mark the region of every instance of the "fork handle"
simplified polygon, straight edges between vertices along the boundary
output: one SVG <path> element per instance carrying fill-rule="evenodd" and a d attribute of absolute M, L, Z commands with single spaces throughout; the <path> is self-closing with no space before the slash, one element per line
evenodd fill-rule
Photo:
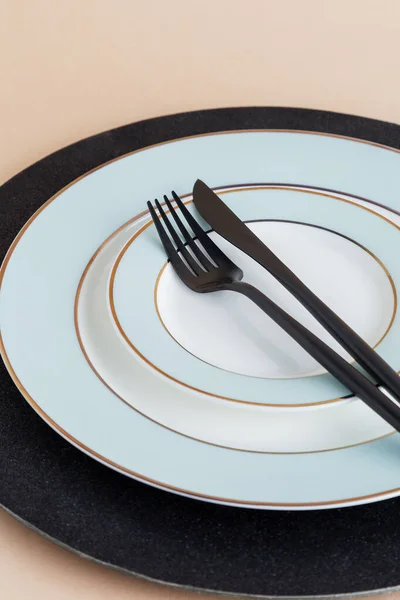
<path fill-rule="evenodd" d="M 255 287 L 247 283 L 240 281 L 224 284 L 223 289 L 240 293 L 252 301 L 274 321 L 319 363 L 354 394 L 362 400 L 372 409 L 398 431 L 400 431 L 400 407 L 390 399 L 366 377 L 310 331 Z"/>

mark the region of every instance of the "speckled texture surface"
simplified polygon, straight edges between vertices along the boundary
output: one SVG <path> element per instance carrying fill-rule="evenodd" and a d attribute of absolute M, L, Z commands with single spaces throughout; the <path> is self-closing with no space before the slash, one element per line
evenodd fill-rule
<path fill-rule="evenodd" d="M 230 593 L 285 596 L 345 594 L 400 586 L 400 498 L 355 508 L 295 513 L 248 510 L 207 504 L 159 491 L 115 473 L 79 452 L 50 429 L 24 401 L 1 363 L 0 476 L 0 500 L 6 508 L 46 534 L 78 551 L 115 566 L 169 583 Z M 2 257 L 20 228 L 39 206 L 62 187 L 90 169 L 124 153 L 165 140 L 211 131 L 254 128 L 302 129 L 352 136 L 400 148 L 400 126 L 346 115 L 299 109 L 271 108 L 236 108 L 173 115 L 130 125 L 83 140 L 42 160 L 7 182 L 0 191 L 0 242 Z"/>

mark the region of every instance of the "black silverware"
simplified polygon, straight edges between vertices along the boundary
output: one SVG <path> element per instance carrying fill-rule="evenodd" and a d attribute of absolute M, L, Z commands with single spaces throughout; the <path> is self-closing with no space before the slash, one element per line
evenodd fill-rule
<path fill-rule="evenodd" d="M 147 204 L 159 236 L 172 266 L 182 281 L 195 292 L 206 293 L 228 290 L 240 293 L 250 299 L 279 325 L 326 369 L 391 425 L 400 431 L 400 407 L 393 402 L 365 376 L 347 362 L 326 344 L 282 309 L 255 287 L 242 281 L 243 273 L 219 248 L 197 222 L 177 195 L 172 191 L 172 195 L 179 210 L 177 211 L 168 197 L 163 197 L 174 222 L 175 226 L 158 200 L 154 200 L 160 216 L 149 201 Z M 180 212 L 194 233 L 190 233 L 180 216 Z"/>
<path fill-rule="evenodd" d="M 193 189 L 193 200 L 197 210 L 207 223 L 220 235 L 255 260 L 280 282 L 286 289 L 290 291 L 363 368 L 392 394 L 396 399 L 400 401 L 400 378 L 397 372 L 383 359 L 346 323 L 301 281 L 226 205 L 203 181 L 197 180 Z"/>

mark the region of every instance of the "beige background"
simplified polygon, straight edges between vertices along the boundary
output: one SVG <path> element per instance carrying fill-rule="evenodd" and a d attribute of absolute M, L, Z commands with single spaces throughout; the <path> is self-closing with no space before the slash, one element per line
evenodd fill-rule
<path fill-rule="evenodd" d="M 148 117 L 180 111 L 219 106 L 248 105 L 283 105 L 326 109 L 359 114 L 400 123 L 400 0 L 17 0 L 0 0 L 0 181 L 5 180 L 26 166 L 62 146 L 103 130 Z M 5 514 L 0 514 L 0 596 L 6 600 L 39 599 L 75 600 L 145 598 L 156 600 L 195 598 L 192 593 L 171 590 L 99 567 L 53 545 Z M 400 591 L 390 597 L 400 598 Z"/>

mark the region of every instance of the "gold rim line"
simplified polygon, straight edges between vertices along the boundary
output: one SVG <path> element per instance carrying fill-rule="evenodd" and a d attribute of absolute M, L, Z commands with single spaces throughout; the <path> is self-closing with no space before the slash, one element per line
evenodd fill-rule
<path fill-rule="evenodd" d="M 82 289 L 88 273 L 92 265 L 104 248 L 124 229 L 145 215 L 149 211 L 144 211 L 131 219 L 121 226 L 106 239 L 96 251 L 86 266 L 79 282 L 75 298 L 74 309 L 74 322 L 77 338 L 82 352 L 89 366 L 96 376 L 109 391 L 133 410 L 152 422 L 176 434 L 200 443 L 233 451 L 256 454 L 279 455 L 292 455 L 311 454 L 331 452 L 358 446 L 373 442 L 393 435 L 396 432 L 391 432 L 362 442 L 328 449 L 308 451 L 286 452 L 261 451 L 237 448 L 202 440 L 184 433 L 166 425 L 147 415 L 139 410 L 127 401 L 110 386 L 100 374 L 94 366 L 87 353 L 81 334 L 79 324 L 79 303 Z M 182 199 L 192 196 L 188 193 L 181 196 Z M 275 405 L 279 407 L 282 405 Z"/>
<path fill-rule="evenodd" d="M 242 400 L 235 398 L 231 398 L 203 390 L 187 383 L 181 381 L 167 373 L 153 363 L 145 356 L 140 351 L 131 341 L 125 332 L 120 322 L 115 308 L 114 297 L 114 284 L 117 271 L 120 263 L 126 252 L 134 241 L 148 228 L 154 224 L 150 221 L 144 225 L 129 239 L 120 252 L 114 264 L 111 274 L 109 284 L 109 300 L 111 313 L 116 326 L 121 335 L 131 349 L 143 360 L 156 371 L 170 380 L 191 390 L 197 392 L 222 400 L 249 405 L 284 408 L 308 407 L 339 402 L 352 396 L 352 395 L 320 401 L 315 403 L 291 404 L 267 404 Z M 387 218 L 372 210 L 347 199 L 330 194 L 293 188 L 293 191 L 299 193 L 309 193 L 313 195 L 320 196 L 340 201 L 347 204 L 358 207 L 382 219 L 400 231 L 400 227 Z M 394 321 L 397 309 L 397 291 L 390 273 L 380 260 L 367 250 L 377 261 L 382 267 L 388 278 L 393 291 L 394 301 L 394 310 L 388 327 L 383 336 L 374 347 L 379 344 L 389 331 Z M 252 186 L 217 192 L 220 194 L 264 189 L 262 186 Z M 267 189 L 274 190 L 280 190 L 285 188 L 275 186 L 271 186 Z M 190 192 L 181 198 L 191 197 Z M 189 205 L 193 200 L 189 200 L 184 203 Z M 156 311 L 159 312 L 158 308 L 156 303 Z M 155 285 L 158 286 L 158 278 Z"/>
<path fill-rule="evenodd" d="M 129 474 L 142 481 L 194 497 L 209 499 L 235 505 L 240 504 L 264 506 L 289 507 L 329 506 L 347 502 L 354 502 L 377 498 L 383 498 L 389 495 L 400 493 L 400 488 L 396 488 L 375 494 L 339 500 L 315 503 L 281 503 L 247 502 L 208 496 L 185 490 L 152 480 L 118 465 L 89 448 L 70 435 L 41 409 L 21 383 L 9 361 L 0 330 L 0 352 L 8 371 L 16 386 L 22 395 L 41 417 L 65 438 L 89 454 L 119 471 Z M 0 267 L 0 289 L 2 284 L 7 265 L 19 241 L 29 226 L 47 206 L 71 186 L 99 169 L 128 156 L 156 147 L 187 139 L 191 139 L 215 135 L 256 132 L 273 132 L 306 134 L 337 138 L 374 146 L 400 154 L 399 150 L 377 143 L 346 136 L 301 130 L 279 129 L 251 129 L 249 130 L 235 130 L 214 132 L 207 134 L 201 134 L 174 139 L 158 143 L 133 151 L 112 159 L 98 166 L 83 174 L 62 188 L 46 201 L 30 218 L 21 229 L 12 243 Z M 376 204 L 372 201 L 365 201 Z"/>
<path fill-rule="evenodd" d="M 354 240 L 347 236 L 342 235 L 329 229 L 308 223 L 285 221 L 280 221 L 290 223 L 311 227 L 337 234 L 360 248 L 373 258 L 377 264 L 381 267 L 388 279 L 393 293 L 393 309 L 391 318 L 386 329 L 379 339 L 372 347 L 374 349 L 383 341 L 389 332 L 394 322 L 397 313 L 398 303 L 398 297 L 396 288 L 392 277 L 389 271 L 382 261 L 368 249 Z M 158 304 L 158 289 L 164 272 L 170 261 L 166 261 L 159 272 L 155 284 L 153 297 L 156 313 L 164 329 L 173 340 L 187 352 L 199 360 L 213 366 L 216 366 L 200 358 L 188 350 L 175 338 L 166 325 L 162 317 Z M 307 404 L 260 404 L 260 406 L 284 407 L 297 407 L 312 406 L 344 400 L 354 396 L 354 394 L 330 400 Z M 280 220 L 270 219 L 259 219 L 255 220 L 244 221 L 247 223 L 264 222 L 279 222 Z M 287 380 L 289 378 L 271 378 L 259 376 L 251 376 L 251 377 L 277 381 Z M 302 376 L 301 379 L 307 379 L 320 376 L 327 373 Z M 348 364 L 355 364 L 356 360 L 351 360 Z M 221 368 L 227 372 L 232 373 L 231 371 Z"/>

